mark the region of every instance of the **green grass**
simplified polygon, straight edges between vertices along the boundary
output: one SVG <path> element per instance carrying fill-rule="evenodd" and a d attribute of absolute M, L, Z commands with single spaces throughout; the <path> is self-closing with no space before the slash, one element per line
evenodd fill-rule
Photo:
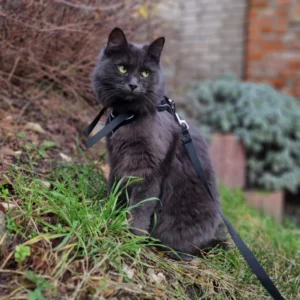
<path fill-rule="evenodd" d="M 156 241 L 134 235 L 129 232 L 126 217 L 128 210 L 116 208 L 116 201 L 121 191 L 119 183 L 107 200 L 105 189 L 106 183 L 101 173 L 92 165 L 75 166 L 65 165 L 56 168 L 50 176 L 40 178 L 24 171 L 13 169 L 6 185 L 0 187 L 1 201 L 16 205 L 6 213 L 7 232 L 1 240 L 0 279 L 0 295 L 9 295 L 13 298 L 46 299 L 94 299 L 114 297 L 118 298 L 127 297 L 131 299 L 179 299 L 270 299 L 234 246 L 228 251 L 215 249 L 203 258 L 196 258 L 191 262 L 180 262 L 169 259 L 155 248 Z M 232 191 L 221 188 L 222 204 L 225 213 L 243 238 L 253 251 L 274 281 L 281 292 L 286 299 L 297 299 L 300 286 L 300 270 L 299 263 L 300 235 L 299 230 L 291 222 L 282 225 L 250 208 L 244 202 L 241 191 Z M 155 274 L 163 279 L 160 283 L 154 280 Z M 46 180 L 51 183 L 50 189 L 42 182 Z M 16 247 L 21 244 L 28 247 Z"/>

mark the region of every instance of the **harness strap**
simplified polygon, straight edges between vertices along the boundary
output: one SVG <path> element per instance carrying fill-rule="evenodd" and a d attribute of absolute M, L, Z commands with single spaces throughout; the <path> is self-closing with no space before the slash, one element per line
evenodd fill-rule
<path fill-rule="evenodd" d="M 198 176 L 202 182 L 207 192 L 212 200 L 216 205 L 221 216 L 234 242 L 247 263 L 253 272 L 259 280 L 264 287 L 275 300 L 284 300 L 280 293 L 274 284 L 258 261 L 255 256 L 247 246 L 238 234 L 234 228 L 224 214 L 214 198 L 210 190 L 209 186 L 205 177 L 204 171 L 200 160 L 196 152 L 196 150 L 191 137 L 187 128 L 185 125 L 181 125 L 181 140 L 184 145 L 187 152 L 188 156 L 191 161 L 194 168 Z"/>
<path fill-rule="evenodd" d="M 135 120 L 135 116 L 128 113 L 124 113 L 119 115 L 115 117 L 111 112 L 108 119 L 108 122 L 105 127 L 96 134 L 88 139 L 84 144 L 88 148 L 92 147 L 96 143 L 104 137 L 110 132 L 114 132 L 120 127 L 129 123 Z M 156 106 L 157 111 L 161 112 L 167 110 L 171 115 L 175 109 L 175 104 L 172 100 L 165 97 L 165 100 L 160 104 Z M 104 107 L 95 118 L 88 126 L 83 132 L 85 136 L 89 136 L 107 109 Z"/>
<path fill-rule="evenodd" d="M 88 126 L 83 132 L 85 136 L 88 136 L 90 134 L 97 124 L 107 109 L 107 108 L 104 107 L 99 113 L 96 117 Z"/>
<path fill-rule="evenodd" d="M 96 134 L 88 139 L 85 143 L 86 147 L 89 148 L 99 141 L 108 134 L 124 122 L 124 121 L 132 116 L 132 114 L 128 113 L 125 113 L 121 114 L 116 117 L 101 130 Z M 96 125 L 99 120 L 100 120 L 99 114 L 95 119 L 88 127 L 85 131 L 90 133 Z"/>

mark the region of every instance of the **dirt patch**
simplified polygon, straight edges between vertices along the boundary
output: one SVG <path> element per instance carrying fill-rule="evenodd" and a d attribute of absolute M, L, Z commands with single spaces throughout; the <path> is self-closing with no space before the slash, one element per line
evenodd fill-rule
<path fill-rule="evenodd" d="M 69 103 L 60 96 L 54 93 L 50 93 L 39 99 L 33 101 L 25 98 L 15 97 L 11 97 L 5 101 L 1 101 L 0 108 L 0 172 L 2 175 L 0 179 L 0 183 L 5 183 L 4 177 L 12 166 L 32 162 L 34 169 L 43 172 L 51 170 L 51 164 L 59 162 L 71 162 L 76 163 L 88 160 L 96 160 L 100 159 L 105 150 L 102 143 L 95 147 L 91 151 L 85 152 L 84 138 L 82 131 L 93 118 L 95 114 L 95 110 L 92 111 L 86 104 L 77 102 L 73 103 Z"/>

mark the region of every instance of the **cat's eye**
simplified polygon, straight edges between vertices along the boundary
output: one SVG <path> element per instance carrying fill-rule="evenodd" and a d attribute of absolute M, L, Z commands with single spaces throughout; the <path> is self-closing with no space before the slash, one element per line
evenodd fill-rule
<path fill-rule="evenodd" d="M 143 78 L 144 77 L 145 78 L 149 76 L 149 71 L 148 70 L 144 70 L 141 74 Z"/>
<path fill-rule="evenodd" d="M 119 65 L 118 68 L 120 72 L 120 73 L 124 74 L 127 73 L 127 70 L 125 66 L 121 65 Z"/>

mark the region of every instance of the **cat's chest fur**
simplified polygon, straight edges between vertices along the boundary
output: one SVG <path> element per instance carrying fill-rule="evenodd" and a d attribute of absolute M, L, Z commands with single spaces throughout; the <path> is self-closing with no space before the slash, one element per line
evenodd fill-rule
<path fill-rule="evenodd" d="M 130 176 L 145 177 L 156 171 L 158 171 L 166 156 L 171 143 L 172 137 L 171 131 L 164 128 L 165 123 L 169 123 L 167 115 L 156 115 L 140 118 L 132 123 L 131 123 L 120 128 L 107 139 L 107 145 L 109 157 L 109 161 L 112 171 L 117 177 Z"/>

